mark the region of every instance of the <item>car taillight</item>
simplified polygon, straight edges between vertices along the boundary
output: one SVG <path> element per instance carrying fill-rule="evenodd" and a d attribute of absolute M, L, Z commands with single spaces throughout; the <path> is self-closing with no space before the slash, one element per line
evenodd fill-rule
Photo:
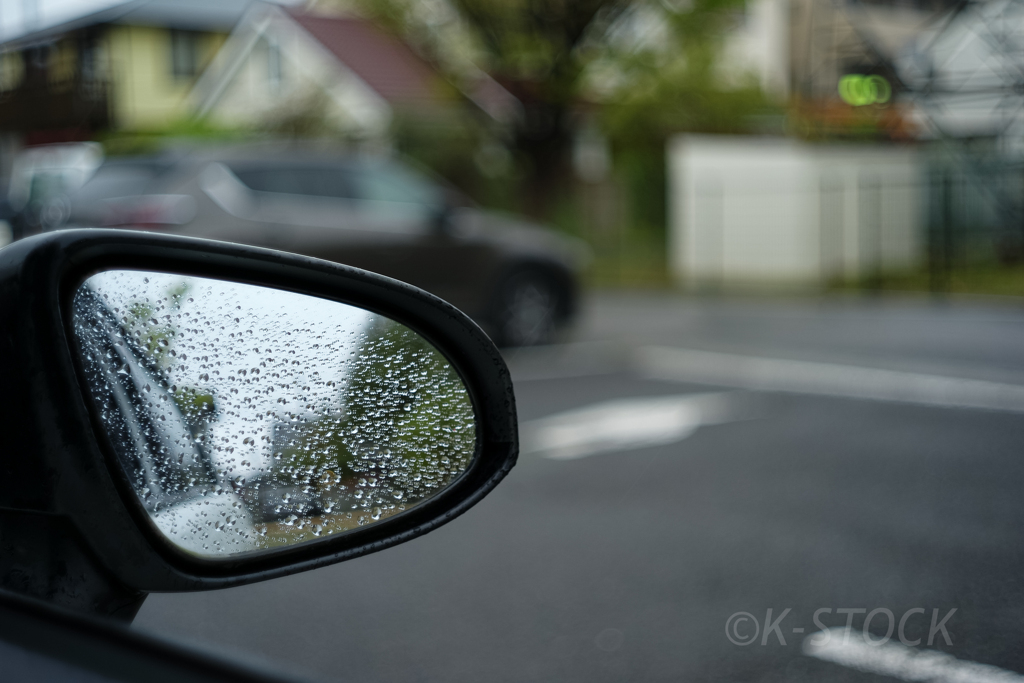
<path fill-rule="evenodd" d="M 102 223 L 106 226 L 172 227 L 189 223 L 196 215 L 196 202 L 190 195 L 162 194 L 115 198 L 105 200 Z"/>

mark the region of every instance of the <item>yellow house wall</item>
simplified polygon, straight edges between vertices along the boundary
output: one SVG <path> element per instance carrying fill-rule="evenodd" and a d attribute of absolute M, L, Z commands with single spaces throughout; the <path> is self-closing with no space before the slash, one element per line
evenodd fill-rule
<path fill-rule="evenodd" d="M 119 129 L 153 129 L 190 116 L 186 100 L 196 78 L 178 78 L 173 75 L 171 61 L 171 34 L 168 29 L 136 26 L 112 26 L 105 37 L 105 52 L 109 61 L 110 74 L 112 82 L 111 105 L 114 126 Z M 206 66 L 228 36 L 222 33 L 206 33 L 201 35 L 199 43 L 199 72 Z"/>
<path fill-rule="evenodd" d="M 19 53 L 13 51 L 0 54 L 0 90 L 6 90 L 16 88 L 21 84 L 24 74 L 23 62 Z"/>
<path fill-rule="evenodd" d="M 75 46 L 71 40 L 65 39 L 58 42 L 51 51 L 49 57 L 48 72 L 50 87 L 71 81 L 74 77 L 77 66 L 77 57 Z"/>

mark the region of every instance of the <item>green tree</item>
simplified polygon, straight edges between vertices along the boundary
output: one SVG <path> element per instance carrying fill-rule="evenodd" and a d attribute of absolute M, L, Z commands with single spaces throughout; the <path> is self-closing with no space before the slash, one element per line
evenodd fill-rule
<path fill-rule="evenodd" d="M 318 491 L 322 497 L 343 499 L 376 517 L 390 514 L 436 493 L 466 469 L 473 454 L 476 438 L 473 407 L 463 382 L 449 362 L 422 337 L 405 326 L 380 317 L 368 329 L 339 393 L 340 408 L 279 431 L 287 441 L 275 444 L 273 476 L 278 482 L 303 485 Z"/>
<path fill-rule="evenodd" d="M 358 8 L 406 36 L 443 67 L 456 71 L 460 59 L 475 62 L 519 98 L 524 109 L 506 133 L 505 141 L 524 168 L 526 208 L 536 215 L 547 216 L 567 188 L 571 144 L 583 110 L 610 108 L 608 123 L 611 132 L 623 140 L 640 131 L 645 141 L 670 129 L 731 129 L 760 100 L 751 97 L 750 88 L 741 88 L 742 94 L 733 98 L 727 94 L 737 88 L 716 81 L 715 73 L 722 36 L 744 6 L 744 0 L 455 0 L 425 3 L 414 0 L 355 0 Z M 653 37 L 643 24 L 659 26 Z"/>

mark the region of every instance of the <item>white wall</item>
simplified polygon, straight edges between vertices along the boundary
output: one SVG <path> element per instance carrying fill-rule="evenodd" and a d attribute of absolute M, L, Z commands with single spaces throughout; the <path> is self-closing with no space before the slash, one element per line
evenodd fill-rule
<path fill-rule="evenodd" d="M 676 136 L 668 145 L 669 205 L 669 265 L 675 280 L 685 285 L 776 284 L 819 285 L 835 277 L 855 278 L 876 272 L 911 269 L 923 259 L 926 185 L 923 162 L 912 148 L 859 145 L 811 145 L 790 140 L 719 136 Z"/>

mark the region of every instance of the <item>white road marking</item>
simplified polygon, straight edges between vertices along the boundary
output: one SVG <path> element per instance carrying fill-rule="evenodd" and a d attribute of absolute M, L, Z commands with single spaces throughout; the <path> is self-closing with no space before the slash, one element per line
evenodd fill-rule
<path fill-rule="evenodd" d="M 911 648 L 895 641 L 877 642 L 881 638 L 875 637 L 875 645 L 866 641 L 862 633 L 841 628 L 827 630 L 828 638 L 820 632 L 806 637 L 801 648 L 806 655 L 868 673 L 878 674 L 909 681 L 926 681 L 932 683 L 1024 683 L 1024 676 L 994 666 L 958 659 L 952 655 L 933 650 Z"/>
<path fill-rule="evenodd" d="M 569 411 L 525 423 L 521 427 L 521 449 L 523 453 L 531 453 L 558 460 L 575 459 L 610 451 L 633 449 L 676 442 L 689 436 L 701 425 L 719 423 L 739 418 L 728 393 L 705 393 L 613 400 Z"/>
<path fill-rule="evenodd" d="M 938 406 L 1024 412 L 1024 386 L 994 382 L 826 363 L 774 359 L 667 347 L 644 347 L 638 351 L 636 362 L 641 372 L 651 378 L 711 384 L 750 389 L 815 394 L 842 397 L 902 402 Z"/>

